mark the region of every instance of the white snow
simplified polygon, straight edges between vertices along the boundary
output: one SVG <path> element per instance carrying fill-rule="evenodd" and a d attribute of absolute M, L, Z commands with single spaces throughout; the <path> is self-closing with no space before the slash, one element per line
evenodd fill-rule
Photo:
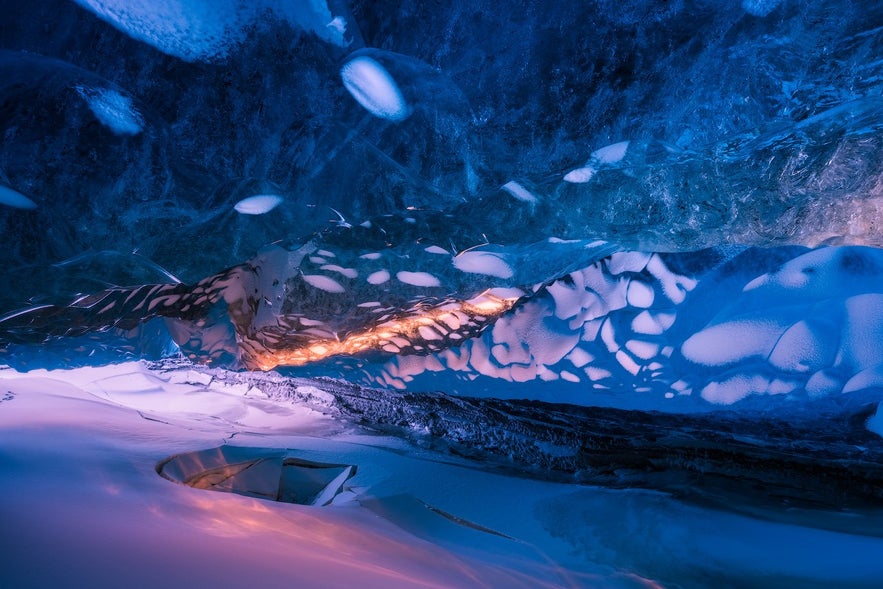
<path fill-rule="evenodd" d="M 141 363 L 64 371 L 0 372 L 0 475 L 6 483 L 0 486 L 0 545 L 4 564 L 0 577 L 5 586 L 87 586 L 106 589 L 135 578 L 139 587 L 195 586 L 271 586 L 398 588 L 487 586 L 521 588 L 566 586 L 635 587 L 630 574 L 614 573 L 605 564 L 588 561 L 554 536 L 533 509 L 547 501 L 564 501 L 577 487 L 481 472 L 470 463 L 407 446 L 394 438 L 354 434 L 327 415 L 328 394 L 312 386 L 298 386 L 319 409 L 242 394 L 236 386 L 210 388 L 174 373 L 150 371 Z M 169 456 L 261 456 L 261 452 L 323 463 L 356 465 L 357 470 L 338 496 L 324 495 L 315 503 L 333 502 L 327 507 L 299 505 L 191 487 L 159 477 L 156 464 Z M 191 460 L 187 468 L 199 470 L 200 464 Z M 224 445 L 224 453 L 205 452 Z"/>
<path fill-rule="evenodd" d="M 400 588 L 409 587 L 587 587 L 632 589 L 673 585 L 704 586 L 708 579 L 738 579 L 749 584 L 774 579 L 775 586 L 802 586 L 809 579 L 828 586 L 872 587 L 883 575 L 883 539 L 790 525 L 682 503 L 663 493 L 609 489 L 548 482 L 487 472 L 450 454 L 438 455 L 391 437 L 361 435 L 326 415 L 331 398 L 318 384 L 297 386 L 318 408 L 243 393 L 227 372 L 217 371 L 210 389 L 194 373 L 204 369 L 181 368 L 184 373 L 148 371 L 143 364 L 132 363 L 98 368 L 22 373 L 0 369 L 0 516 L 0 548 L 4 565 L 0 577 L 7 586 L 171 587 L 225 587 L 264 586 Z M 358 470 L 328 507 L 305 506 L 189 487 L 160 478 L 155 466 L 165 458 L 221 447 L 234 454 L 280 453 L 315 462 L 354 465 Z M 587 367 L 584 372 L 598 381 L 611 377 L 604 369 Z M 566 456 L 568 449 L 548 444 L 539 446 L 556 456 Z M 866 427 L 881 434 L 876 414 Z M 255 391 L 261 382 L 239 374 Z M 570 381 L 577 374 L 561 372 L 560 378 Z"/>
<path fill-rule="evenodd" d="M 305 282 L 318 289 L 332 293 L 342 293 L 347 290 L 342 285 L 332 278 L 322 275 L 303 275 L 302 277 Z"/>
<path fill-rule="evenodd" d="M 509 181 L 500 188 L 507 192 L 517 200 L 529 203 L 534 203 L 538 202 L 538 198 L 516 181 Z"/>
<path fill-rule="evenodd" d="M 32 210 L 37 208 L 36 203 L 27 197 L 7 186 L 0 185 L 0 204 L 6 205 L 15 208 L 27 210 Z"/>
<path fill-rule="evenodd" d="M 444 255 L 450 255 L 448 251 L 436 245 L 432 245 L 423 249 L 428 253 Z"/>
<path fill-rule="evenodd" d="M 477 250 L 471 250 L 462 252 L 453 258 L 453 265 L 458 269 L 467 273 L 479 274 L 506 279 L 511 278 L 514 274 L 510 265 L 498 254 Z"/>
<path fill-rule="evenodd" d="M 396 277 L 400 282 L 414 286 L 427 287 L 435 287 L 442 286 L 438 278 L 431 274 L 424 272 L 398 271 Z"/>
<path fill-rule="evenodd" d="M 344 64 L 341 70 L 341 76 L 345 87 L 357 102 L 373 115 L 396 122 L 403 121 L 410 115 L 411 111 L 395 81 L 389 73 L 381 64 L 371 57 L 362 55 L 356 57 Z"/>
<path fill-rule="evenodd" d="M 283 202 L 283 198 L 277 195 L 267 194 L 259 194 L 238 201 L 234 206 L 234 210 L 241 214 L 252 215 L 260 215 L 271 211 Z"/>
<path fill-rule="evenodd" d="M 74 90 L 82 97 L 98 120 L 115 134 L 124 136 L 128 135 L 133 136 L 142 132 L 144 124 L 143 118 L 134 105 L 131 98 L 125 96 L 116 90 L 108 88 L 90 88 L 78 85 Z"/>

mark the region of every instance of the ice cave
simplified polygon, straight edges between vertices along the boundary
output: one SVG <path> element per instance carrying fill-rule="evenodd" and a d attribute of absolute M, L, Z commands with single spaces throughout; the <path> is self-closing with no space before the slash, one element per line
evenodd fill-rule
<path fill-rule="evenodd" d="M 352 0 L 0 0 L 0 511 L 0 586 L 12 589 L 69 587 L 526 588 L 880 588 L 883 576 L 883 2 L 844 0 L 550 0 L 417 2 Z"/>

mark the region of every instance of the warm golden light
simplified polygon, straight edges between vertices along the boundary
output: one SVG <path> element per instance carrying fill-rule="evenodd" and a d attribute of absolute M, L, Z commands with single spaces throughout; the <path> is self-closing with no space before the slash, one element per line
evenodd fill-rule
<path fill-rule="evenodd" d="M 265 348 L 256 351 L 248 358 L 242 359 L 248 367 L 267 371 L 279 366 L 300 366 L 336 355 L 353 355 L 372 350 L 385 351 L 391 353 L 424 353 L 441 350 L 462 341 L 463 337 L 449 338 L 451 332 L 466 331 L 470 337 L 476 335 L 494 320 L 513 307 L 523 294 L 519 289 L 489 289 L 467 301 L 452 301 L 431 309 L 424 309 L 406 315 L 393 318 L 368 328 L 348 333 L 341 337 L 318 339 L 298 346 Z"/>

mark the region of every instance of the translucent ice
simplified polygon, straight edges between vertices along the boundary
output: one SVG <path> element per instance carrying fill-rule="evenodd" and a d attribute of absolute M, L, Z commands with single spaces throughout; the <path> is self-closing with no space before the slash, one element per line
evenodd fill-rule
<path fill-rule="evenodd" d="M 15 208 L 29 210 L 36 209 L 37 207 L 36 203 L 27 197 L 7 186 L 0 185 L 0 203 Z"/>
<path fill-rule="evenodd" d="M 282 197 L 275 195 L 256 195 L 240 200 L 234 205 L 234 209 L 241 214 L 254 215 L 264 214 L 272 210 L 276 207 L 283 201 Z"/>
<path fill-rule="evenodd" d="M 410 109 L 394 79 L 382 65 L 372 58 L 363 55 L 356 57 L 344 64 L 341 70 L 341 77 L 346 88 L 353 97 L 367 110 L 376 116 L 394 121 L 404 120 L 410 113 Z"/>

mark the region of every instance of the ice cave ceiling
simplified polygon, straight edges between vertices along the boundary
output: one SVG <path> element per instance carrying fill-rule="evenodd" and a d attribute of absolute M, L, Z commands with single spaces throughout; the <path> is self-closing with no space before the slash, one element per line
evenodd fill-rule
<path fill-rule="evenodd" d="M 3 231 L 0 336 L 3 362 L 18 367 L 71 365 L 177 354 L 211 365 L 340 377 L 356 383 L 402 389 L 631 407 L 684 407 L 872 394 L 883 382 L 883 237 L 883 134 L 883 6 L 875 3 L 751 0 L 724 2 L 524 2 L 504 11 L 494 2 L 425 3 L 220 1 L 130 3 L 108 0 L 1 1 L 0 44 L 0 222 Z"/>

